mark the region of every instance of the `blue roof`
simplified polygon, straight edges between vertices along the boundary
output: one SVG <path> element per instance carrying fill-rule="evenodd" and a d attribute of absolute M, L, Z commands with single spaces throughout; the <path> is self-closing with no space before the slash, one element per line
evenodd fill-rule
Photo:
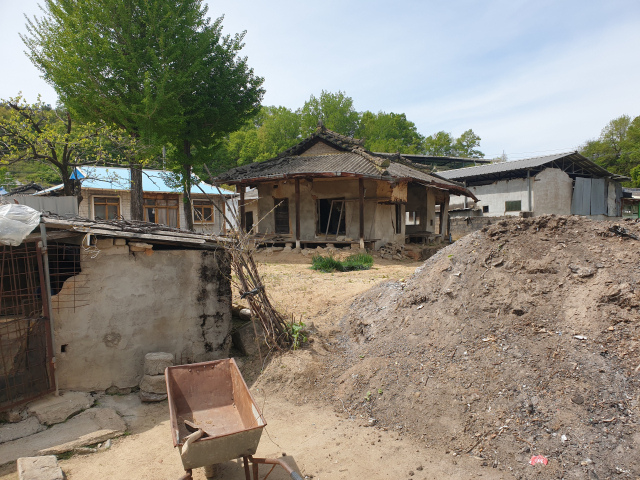
<path fill-rule="evenodd" d="M 71 176 L 72 179 L 80 179 L 83 188 L 118 190 L 130 190 L 130 171 L 128 168 L 114 167 L 103 167 L 91 166 L 93 167 L 76 168 Z M 181 187 L 172 185 L 172 178 L 171 173 L 160 170 L 143 169 L 143 175 L 142 186 L 144 192 L 159 192 L 167 193 L 172 192 L 177 193 L 181 192 Z M 235 195 L 235 192 L 212 186 L 201 181 L 198 185 L 193 185 L 191 191 L 193 194 L 203 193 L 211 195 Z M 63 186 L 59 185 L 38 193 L 43 193 L 61 188 Z"/>

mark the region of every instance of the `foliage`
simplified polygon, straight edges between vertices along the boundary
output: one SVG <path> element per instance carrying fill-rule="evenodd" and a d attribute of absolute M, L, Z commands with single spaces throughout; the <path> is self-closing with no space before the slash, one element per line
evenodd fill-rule
<path fill-rule="evenodd" d="M 105 152 L 102 140 L 106 133 L 110 131 L 106 126 L 92 123 L 82 124 L 75 124 L 69 112 L 62 109 L 53 109 L 39 99 L 33 104 L 28 104 L 21 96 L 1 101 L 5 111 L 0 118 L 0 166 L 12 166 L 21 162 L 41 163 L 54 168 L 62 181 L 65 195 L 72 195 L 74 191 L 74 182 L 70 179 L 75 166 L 96 163 L 104 158 Z M 117 135 L 116 131 L 111 134 Z"/>
<path fill-rule="evenodd" d="M 292 346 L 293 350 L 297 350 L 304 343 L 308 340 L 305 330 L 306 324 L 301 321 L 295 323 L 295 320 L 290 321 L 292 322 L 287 323 L 287 327 L 288 333 L 292 340 Z"/>
<path fill-rule="evenodd" d="M 376 114 L 366 110 L 361 116 L 358 128 L 355 137 L 365 139 L 365 148 L 370 151 L 391 153 L 398 152 L 410 154 L 418 154 L 422 152 L 424 138 L 417 131 L 415 124 L 407 120 L 405 113 L 400 114 L 380 112 Z"/>
<path fill-rule="evenodd" d="M 334 93 L 323 90 L 318 98 L 312 95 L 299 111 L 301 116 L 302 128 L 302 137 L 310 136 L 316 128 L 320 119 L 327 128 L 340 134 L 353 137 L 358 127 L 360 116 L 353 106 L 353 99 L 341 91 Z"/>
<path fill-rule="evenodd" d="M 610 121 L 603 129 L 598 139 L 587 141 L 580 149 L 581 153 L 613 173 L 628 176 L 632 178 L 631 186 L 640 187 L 639 169 L 640 165 L 640 116 L 633 119 L 627 115 L 623 115 Z"/>
<path fill-rule="evenodd" d="M 463 133 L 460 137 L 456 139 L 449 133 L 441 131 L 425 138 L 424 143 L 425 154 L 437 156 L 451 156 L 473 158 L 481 158 L 485 156 L 479 149 L 481 138 L 472 131 L 474 130 L 469 129 Z"/>
<path fill-rule="evenodd" d="M 373 265 L 373 257 L 368 254 L 355 254 L 349 256 L 343 261 L 338 260 L 331 256 L 326 257 L 319 255 L 314 255 L 312 258 L 312 269 L 326 273 L 330 273 L 334 271 L 345 272 L 370 269 Z"/>

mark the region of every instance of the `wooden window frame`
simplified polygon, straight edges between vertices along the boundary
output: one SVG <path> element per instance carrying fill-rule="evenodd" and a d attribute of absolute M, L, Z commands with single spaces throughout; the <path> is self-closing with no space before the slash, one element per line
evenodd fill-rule
<path fill-rule="evenodd" d="M 150 221 L 148 215 L 148 208 L 163 209 L 167 210 L 167 220 L 168 216 L 169 210 L 176 210 L 176 220 L 177 226 L 174 228 L 180 228 L 180 194 L 151 193 L 143 193 L 143 209 L 144 221 L 161 225 L 165 225 L 160 223 Z M 177 204 L 175 206 L 163 205 L 158 206 L 158 205 L 151 206 L 146 204 L 145 201 L 150 199 L 157 200 L 177 200 Z M 157 218 L 157 212 L 156 214 L 156 220 Z"/>
<path fill-rule="evenodd" d="M 120 217 L 121 213 L 121 199 L 119 196 L 109 195 L 92 195 L 91 200 L 92 198 L 92 219 L 96 221 L 96 212 L 95 208 L 96 202 L 96 198 L 104 198 L 117 199 L 117 217 Z M 107 203 L 98 203 L 98 205 L 115 205 L 115 203 L 111 203 L 105 202 Z M 106 220 L 108 219 L 103 219 Z"/>
<path fill-rule="evenodd" d="M 206 225 L 211 225 L 215 224 L 215 208 L 214 203 L 206 199 L 192 199 L 192 212 L 194 224 L 195 223 Z M 207 207 L 211 209 L 211 220 L 204 220 L 205 216 L 202 210 Z M 196 211 L 200 211 L 200 215 L 196 215 Z"/>

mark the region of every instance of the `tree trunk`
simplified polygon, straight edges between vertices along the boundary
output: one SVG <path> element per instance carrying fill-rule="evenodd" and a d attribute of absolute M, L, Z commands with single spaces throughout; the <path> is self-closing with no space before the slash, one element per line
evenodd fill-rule
<path fill-rule="evenodd" d="M 130 193 L 131 191 L 130 208 L 130 220 L 144 220 L 143 203 L 143 199 L 142 178 L 143 180 L 142 166 L 133 166 L 130 168 L 131 186 Z"/>
<path fill-rule="evenodd" d="M 191 157 L 190 144 L 189 140 L 184 140 L 184 153 L 186 157 L 184 166 L 183 199 L 184 211 L 186 222 L 186 226 L 189 231 L 194 231 L 193 219 L 192 204 L 190 195 L 192 183 L 191 179 L 192 167 L 189 162 Z"/>

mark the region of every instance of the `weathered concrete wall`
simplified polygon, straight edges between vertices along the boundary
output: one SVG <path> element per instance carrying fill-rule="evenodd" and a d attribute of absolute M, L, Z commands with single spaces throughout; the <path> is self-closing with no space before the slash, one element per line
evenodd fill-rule
<path fill-rule="evenodd" d="M 474 231 L 479 230 L 488 225 L 491 225 L 496 223 L 503 219 L 510 218 L 506 216 L 499 216 L 481 217 L 473 216 L 471 217 L 452 217 L 450 221 L 450 230 L 451 236 L 454 241 L 459 239 Z"/>
<path fill-rule="evenodd" d="M 532 191 L 533 209 L 534 215 L 550 214 L 563 215 L 570 215 L 573 190 L 573 181 L 563 170 L 552 168 L 547 168 L 536 175 L 532 180 Z"/>
<path fill-rule="evenodd" d="M 103 249 L 95 259 L 87 258 L 81 262 L 82 273 L 66 281 L 60 293 L 54 297 L 53 305 L 66 294 L 81 293 L 82 300 L 76 308 L 64 308 L 54 312 L 54 326 L 57 349 L 56 355 L 59 387 L 66 390 L 102 391 L 112 386 L 124 388 L 137 386 L 143 373 L 145 353 L 162 351 L 175 354 L 177 362 L 197 362 L 227 357 L 230 343 L 228 337 L 231 315 L 230 262 L 225 251 L 169 250 L 154 250 L 150 256 L 145 253 L 130 253 L 127 245 Z M 65 344 L 65 353 L 60 352 Z"/>
<path fill-rule="evenodd" d="M 489 211 L 484 213 L 485 216 L 519 215 L 519 212 L 505 212 L 505 202 L 510 201 L 516 201 L 520 200 L 522 211 L 528 211 L 527 179 L 515 179 L 495 182 L 489 185 L 478 186 L 469 188 L 479 200 L 476 204 L 481 207 L 485 206 L 489 206 Z M 456 207 L 461 208 L 463 203 L 461 197 L 456 197 Z M 532 187 L 534 182 L 532 177 Z"/>
<path fill-rule="evenodd" d="M 118 197 L 120 200 L 120 214 L 127 220 L 131 219 L 130 212 L 131 196 L 130 191 L 126 190 L 116 191 L 112 190 L 90 189 L 82 189 L 83 199 L 79 205 L 79 216 L 87 218 L 94 219 L 95 215 L 93 204 L 93 197 Z M 221 233 L 223 228 L 222 216 L 220 212 L 214 208 L 214 223 L 201 223 L 194 221 L 194 228 L 196 232 L 212 234 L 216 235 Z M 178 210 L 179 216 L 179 227 L 185 229 L 187 225 L 183 203 L 183 195 L 179 194 Z M 192 199 L 203 200 L 209 200 L 213 199 L 216 205 L 221 209 L 223 201 L 221 197 L 208 197 L 203 194 L 192 194 Z"/>

